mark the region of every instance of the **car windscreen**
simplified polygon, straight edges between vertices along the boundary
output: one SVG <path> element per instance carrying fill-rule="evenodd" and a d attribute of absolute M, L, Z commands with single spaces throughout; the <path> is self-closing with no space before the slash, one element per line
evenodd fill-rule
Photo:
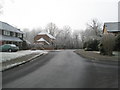
<path fill-rule="evenodd" d="M 12 44 L 9 46 L 16 47 L 16 45 L 12 45 Z"/>

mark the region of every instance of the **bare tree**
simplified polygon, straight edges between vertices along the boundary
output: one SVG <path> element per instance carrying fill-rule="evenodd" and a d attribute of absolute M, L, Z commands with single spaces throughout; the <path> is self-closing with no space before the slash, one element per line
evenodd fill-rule
<path fill-rule="evenodd" d="M 100 40 L 101 38 L 102 30 L 101 26 L 103 25 L 96 19 L 92 19 L 91 22 L 87 23 L 87 28 L 83 31 L 79 32 L 81 33 L 81 37 L 82 45 L 83 47 L 85 43 L 91 41 L 89 40 L 94 40 L 92 41 L 96 40 Z"/>
<path fill-rule="evenodd" d="M 29 42 L 34 43 L 34 38 L 37 34 L 41 32 L 43 30 L 40 28 L 36 28 L 38 29 L 33 29 L 31 30 L 27 29 L 23 29 L 24 33 L 24 38 L 29 41 Z"/>
<path fill-rule="evenodd" d="M 57 30 L 58 32 L 56 38 L 55 42 L 56 40 L 56 47 L 59 48 L 71 48 L 72 46 L 72 34 L 70 26 L 64 26 L 63 29 L 59 29 Z"/>
<path fill-rule="evenodd" d="M 73 47 L 76 48 L 81 48 L 82 44 L 81 46 L 82 42 L 81 44 L 81 34 L 80 30 L 74 30 L 73 33 L 72 37 L 73 35 L 73 44 L 74 42 Z"/>
<path fill-rule="evenodd" d="M 80 33 L 81 45 L 83 49 L 83 44 L 84 46 L 86 36 L 85 35 L 85 31 L 81 30 Z"/>
<path fill-rule="evenodd" d="M 63 33 L 64 45 L 65 48 L 69 48 L 71 45 L 71 30 L 72 30 L 70 26 L 66 25 L 68 26 L 64 26 L 63 29 Z"/>
<path fill-rule="evenodd" d="M 92 31 L 93 34 L 97 36 L 100 36 L 101 24 L 97 19 L 93 19 L 90 23 L 87 23 L 87 29 Z"/>
<path fill-rule="evenodd" d="M 52 22 L 48 24 L 45 30 L 49 33 L 54 36 L 56 36 L 58 28 L 57 27 L 54 23 L 53 24 Z"/>

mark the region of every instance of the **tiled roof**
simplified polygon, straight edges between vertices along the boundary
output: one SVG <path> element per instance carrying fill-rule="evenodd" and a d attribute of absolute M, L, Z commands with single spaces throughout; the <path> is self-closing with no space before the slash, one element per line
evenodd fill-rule
<path fill-rule="evenodd" d="M 120 22 L 112 22 L 108 23 L 105 23 L 106 28 L 108 32 L 120 32 Z"/>
<path fill-rule="evenodd" d="M 49 38 L 54 39 L 56 38 L 54 37 L 50 34 L 46 32 L 40 32 L 42 33 L 38 33 L 38 35 L 47 35 Z"/>
<path fill-rule="evenodd" d="M 23 33 L 23 32 L 16 28 L 12 26 L 7 23 L 0 21 L 0 30 L 5 30 L 13 32 L 22 33 Z"/>
<path fill-rule="evenodd" d="M 43 41 L 47 43 L 48 44 L 49 44 L 45 39 L 41 38 L 36 41 Z"/>
<path fill-rule="evenodd" d="M 0 36 L 0 41 L 12 41 L 23 42 L 20 38 L 16 37 L 7 36 L 1 35 Z"/>

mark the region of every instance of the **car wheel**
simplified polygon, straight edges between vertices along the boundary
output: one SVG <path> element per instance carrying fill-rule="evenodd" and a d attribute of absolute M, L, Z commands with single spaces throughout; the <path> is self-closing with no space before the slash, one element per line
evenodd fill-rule
<path fill-rule="evenodd" d="M 12 50 L 10 49 L 7 50 L 10 52 L 12 52 Z"/>

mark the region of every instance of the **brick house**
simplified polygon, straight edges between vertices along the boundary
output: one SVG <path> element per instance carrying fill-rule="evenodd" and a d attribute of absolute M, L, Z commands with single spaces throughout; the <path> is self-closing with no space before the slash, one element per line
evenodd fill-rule
<path fill-rule="evenodd" d="M 120 22 L 111 22 L 109 23 L 104 23 L 103 30 L 103 34 L 112 33 L 115 35 L 116 35 L 120 34 Z"/>
<path fill-rule="evenodd" d="M 48 49 L 52 48 L 53 50 L 54 46 L 54 43 L 55 37 L 54 37 L 50 34 L 46 32 L 40 32 L 42 33 L 38 33 L 34 38 L 34 42 L 35 44 L 39 44 L 43 46 L 45 48 L 50 48 Z"/>
<path fill-rule="evenodd" d="M 19 46 L 20 50 L 22 48 L 23 38 L 23 32 L 19 30 L 21 29 L 18 29 L 12 26 L 7 23 L 0 21 L 0 45 L 7 44 L 14 44 L 18 46 Z"/>

